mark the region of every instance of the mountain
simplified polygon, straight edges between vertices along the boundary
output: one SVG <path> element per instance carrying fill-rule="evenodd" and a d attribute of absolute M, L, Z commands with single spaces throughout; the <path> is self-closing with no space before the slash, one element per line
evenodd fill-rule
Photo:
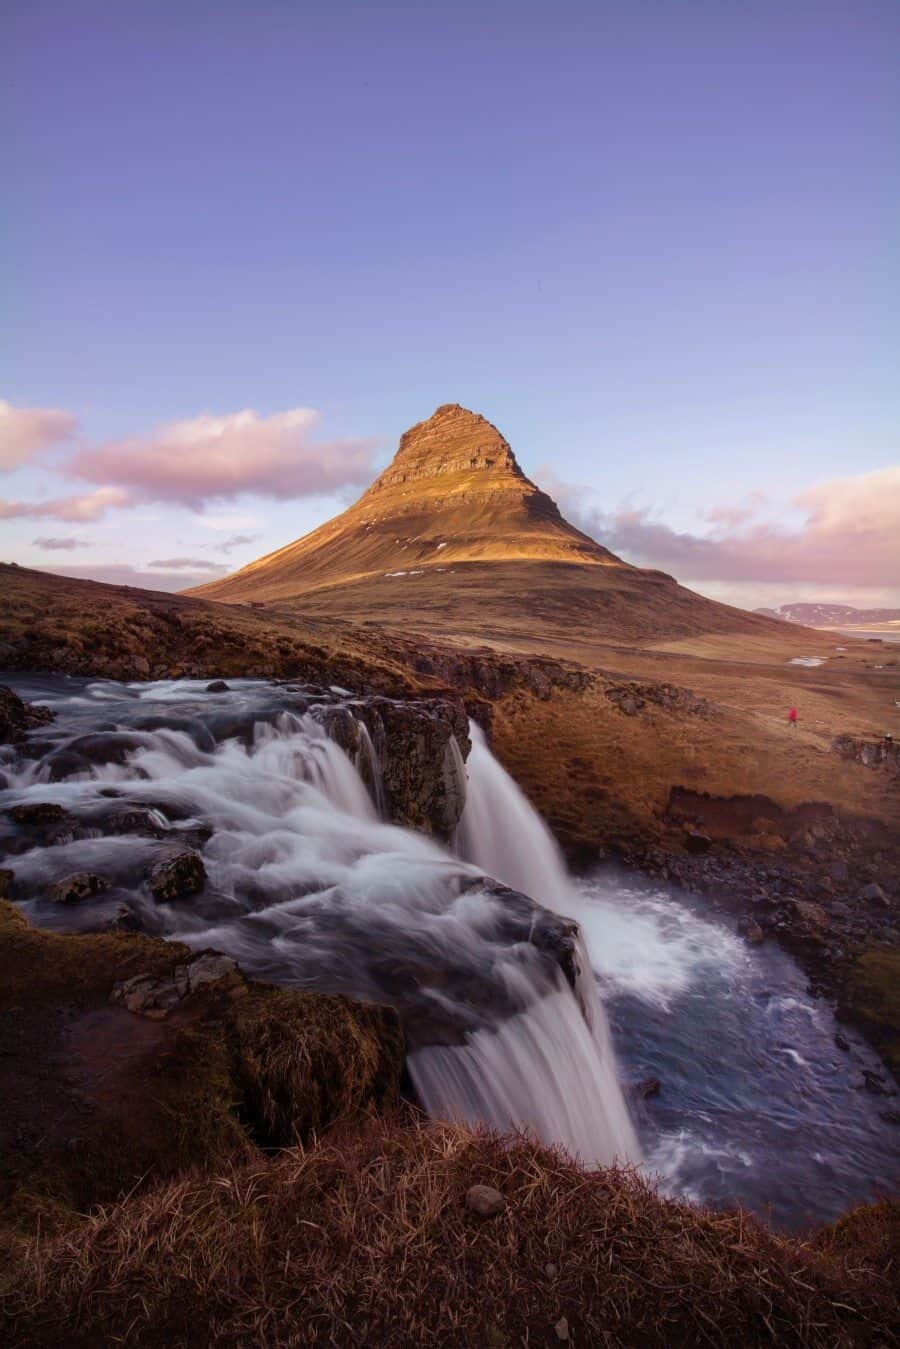
<path fill-rule="evenodd" d="M 710 601 L 682 587 L 666 574 L 629 565 L 565 520 L 554 501 L 525 476 L 503 434 L 485 418 L 456 404 L 446 404 L 402 435 L 394 460 L 354 505 L 313 532 L 225 577 L 187 592 L 230 603 L 250 603 L 426 631 L 522 645 L 546 637 L 591 641 L 599 637 L 639 640 L 704 633 L 776 630 L 768 620 Z"/>
<path fill-rule="evenodd" d="M 900 609 L 881 608 L 871 609 L 860 609 L 847 604 L 796 602 L 782 605 L 776 609 L 764 608 L 755 609 L 755 613 L 788 622 L 815 628 L 858 627 L 900 622 Z"/>

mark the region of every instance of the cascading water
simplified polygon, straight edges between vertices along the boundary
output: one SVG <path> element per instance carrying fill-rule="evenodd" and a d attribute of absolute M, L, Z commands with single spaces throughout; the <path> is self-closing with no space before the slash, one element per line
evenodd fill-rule
<path fill-rule="evenodd" d="M 584 957 L 570 987 L 558 961 L 559 943 L 572 945 L 572 927 L 524 897 L 534 895 L 552 907 L 568 883 L 561 866 L 551 875 L 544 828 L 533 812 L 521 812 L 483 742 L 479 742 L 469 790 L 502 839 L 536 867 L 515 872 L 516 896 L 488 879 L 476 856 L 460 859 L 427 838 L 379 820 L 371 795 L 351 758 L 325 732 L 320 718 L 285 690 L 247 681 L 213 697 L 188 681 L 155 685 L 89 684 L 45 699 L 59 715 L 35 758 L 6 765 L 10 786 L 0 794 L 0 808 L 43 801 L 64 807 L 73 826 L 61 835 L 17 852 L 24 839 L 13 840 L 14 893 L 34 922 L 47 926 L 93 925 L 123 900 L 144 929 L 233 955 L 251 976 L 395 1005 L 408 1032 L 410 1073 L 425 1107 L 436 1115 L 533 1132 L 592 1164 L 635 1160 L 639 1152 L 616 1075 L 605 1019 Z M 157 903 L 145 884 L 152 863 L 171 853 L 174 842 L 199 850 L 209 879 L 203 895 L 180 902 Z M 109 887 L 100 898 L 72 906 L 55 904 L 46 897 L 52 883 L 75 872 L 98 873 Z M 109 836 L 125 809 L 153 818 L 141 835 Z M 359 736 L 370 776 L 378 766 L 371 738 Z M 444 771 L 462 772 L 452 753 Z"/>

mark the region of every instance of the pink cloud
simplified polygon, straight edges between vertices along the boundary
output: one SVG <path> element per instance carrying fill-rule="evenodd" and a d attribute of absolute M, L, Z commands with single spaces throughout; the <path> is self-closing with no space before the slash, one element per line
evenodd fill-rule
<path fill-rule="evenodd" d="M 6 501 L 0 498 L 0 519 L 33 518 L 51 518 L 74 523 L 95 521 L 101 518 L 108 510 L 133 504 L 132 496 L 123 489 L 116 487 L 102 487 L 91 493 L 39 502 Z"/>
<path fill-rule="evenodd" d="M 281 499 L 333 492 L 351 484 L 364 485 L 372 478 L 374 443 L 362 440 L 312 441 L 310 437 L 321 416 L 313 409 L 299 408 L 265 417 L 250 409 L 225 416 L 205 415 L 164 425 L 146 437 L 127 439 L 77 453 L 68 470 L 93 482 L 121 484 L 143 499 L 171 501 L 201 509 L 206 501 L 231 499 L 248 492 Z"/>
<path fill-rule="evenodd" d="M 38 537 L 33 540 L 35 546 L 47 551 L 71 551 L 87 544 L 89 540 L 82 540 L 71 537 L 60 538 L 56 537 Z"/>
<path fill-rule="evenodd" d="M 76 425 L 76 419 L 72 414 L 59 410 L 39 408 L 17 408 L 0 399 L 0 469 L 9 470 L 17 467 L 71 437 Z"/>
<path fill-rule="evenodd" d="M 621 507 L 613 512 L 580 509 L 584 491 L 557 483 L 551 486 L 573 523 L 628 560 L 670 571 L 683 581 L 788 582 L 845 586 L 880 587 L 900 585 L 900 466 L 818 484 L 795 498 L 791 505 L 806 512 L 805 522 L 795 529 L 769 522 L 749 525 L 746 507 L 707 512 L 705 519 L 716 519 L 721 527 L 711 535 L 677 531 L 654 516 L 650 508 Z"/>

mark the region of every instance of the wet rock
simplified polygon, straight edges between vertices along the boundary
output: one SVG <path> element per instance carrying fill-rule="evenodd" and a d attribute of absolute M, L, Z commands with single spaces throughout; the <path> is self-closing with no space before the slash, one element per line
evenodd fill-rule
<path fill-rule="evenodd" d="M 239 971 L 236 962 L 227 956 L 211 952 L 199 956 L 192 963 L 176 966 L 171 975 L 157 977 L 150 975 L 138 975 L 115 985 L 110 996 L 110 1001 L 123 1006 L 133 1013 L 155 1020 L 163 1019 L 186 998 L 202 989 L 232 978 Z"/>
<path fill-rule="evenodd" d="M 8 899 L 10 891 L 14 878 L 14 873 L 11 869 L 0 869 L 0 899 Z"/>
<path fill-rule="evenodd" d="M 36 706 L 25 702 L 7 686 L 0 686 L 0 744 L 17 744 L 24 740 L 28 731 L 35 727 L 44 725 L 53 720 L 53 714 L 49 709 Z"/>
<path fill-rule="evenodd" d="M 632 1095 L 637 1099 L 650 1099 L 659 1095 L 662 1085 L 659 1079 L 651 1076 L 635 1083 L 631 1088 Z"/>
<path fill-rule="evenodd" d="M 851 1046 L 845 1036 L 839 1032 L 834 1035 L 834 1042 L 837 1047 L 844 1052 L 848 1052 Z"/>
<path fill-rule="evenodd" d="M 827 930 L 830 924 L 828 912 L 819 904 L 805 900 L 794 899 L 789 902 L 789 906 L 792 917 L 797 927 L 812 934 L 820 934 Z"/>
<path fill-rule="evenodd" d="M 108 888 L 108 881 L 92 873 L 82 872 L 68 875 L 51 886 L 48 897 L 56 903 L 66 904 L 77 903 L 92 898 Z"/>
<path fill-rule="evenodd" d="M 748 916 L 740 919 L 738 923 L 738 931 L 745 941 L 751 944 L 760 944 L 765 938 L 765 932 L 761 925 L 754 919 Z"/>
<path fill-rule="evenodd" d="M 206 882 L 206 872 L 202 860 L 198 854 L 189 850 L 185 850 L 163 860 L 153 867 L 148 878 L 148 887 L 156 902 L 167 903 L 191 897 L 201 892 Z"/>
<path fill-rule="evenodd" d="M 28 827 L 54 824 L 73 823 L 72 817 L 59 804 L 47 802 L 37 802 L 18 805 L 10 808 L 5 812 L 8 817 L 16 823 Z"/>
<path fill-rule="evenodd" d="M 91 733 L 76 738 L 47 757 L 45 762 L 52 781 L 61 781 L 77 773 L 86 772 L 95 767 L 113 763 L 119 765 L 125 764 L 131 755 L 145 746 L 145 737 L 128 732 L 108 731 Z"/>
<path fill-rule="evenodd" d="M 881 1074 L 869 1069 L 863 1069 L 863 1076 L 865 1089 L 871 1093 L 876 1095 L 887 1096 L 892 1094 L 891 1090 L 886 1083 L 885 1079 Z"/>
<path fill-rule="evenodd" d="M 890 907 L 890 900 L 885 892 L 879 884 L 873 882 L 865 886 L 859 893 L 859 897 L 862 901 L 876 904 L 886 908 Z"/>
<path fill-rule="evenodd" d="M 206 687 L 206 693 L 221 693 L 230 691 L 230 686 L 222 679 L 211 681 Z"/>
<path fill-rule="evenodd" d="M 900 1110 L 890 1109 L 879 1111 L 880 1118 L 888 1123 L 895 1124 L 900 1124 Z"/>
<path fill-rule="evenodd" d="M 113 812 L 103 818 L 101 826 L 105 833 L 116 835 L 135 834 L 151 837 L 161 837 L 166 831 L 166 823 L 159 813 L 145 808 L 137 807 Z"/>
<path fill-rule="evenodd" d="M 702 854 L 708 852 L 712 845 L 712 839 L 707 835 L 701 832 L 694 830 L 686 831 L 685 838 L 685 845 L 689 853 L 698 854 Z"/>
<path fill-rule="evenodd" d="M 489 1185 L 475 1184 L 468 1189 L 466 1196 L 466 1207 L 482 1219 L 488 1219 L 497 1216 L 505 1210 L 507 1206 L 504 1196 L 497 1190 Z"/>

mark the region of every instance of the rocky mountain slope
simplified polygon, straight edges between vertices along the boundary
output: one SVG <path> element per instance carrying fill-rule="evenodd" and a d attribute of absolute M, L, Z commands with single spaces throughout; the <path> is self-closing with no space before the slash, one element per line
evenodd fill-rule
<path fill-rule="evenodd" d="M 883 608 L 861 609 L 848 604 L 795 602 L 781 605 L 777 608 L 759 608 L 753 612 L 760 615 L 810 627 L 864 627 L 868 625 L 891 623 L 900 623 L 900 608 Z"/>
<path fill-rule="evenodd" d="M 567 522 L 552 499 L 524 475 L 503 435 L 485 417 L 450 403 L 404 433 L 394 460 L 355 505 L 308 535 L 226 577 L 188 592 L 210 599 L 364 620 L 441 634 L 455 634 L 514 643 L 523 634 L 571 634 L 573 626 L 587 638 L 603 635 L 640 641 L 710 632 L 767 632 L 767 620 L 702 598 L 661 572 L 637 568 L 620 559 Z"/>

